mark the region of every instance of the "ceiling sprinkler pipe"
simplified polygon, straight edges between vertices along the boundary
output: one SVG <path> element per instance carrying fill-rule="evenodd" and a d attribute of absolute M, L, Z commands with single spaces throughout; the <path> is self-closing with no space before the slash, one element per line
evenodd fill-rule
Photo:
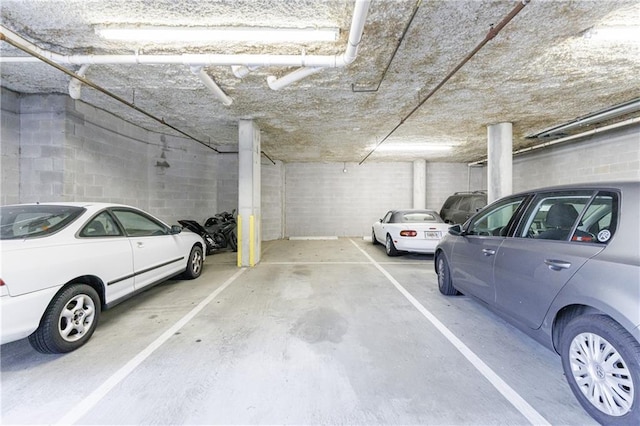
<path fill-rule="evenodd" d="M 316 73 L 324 69 L 324 67 L 303 67 L 305 68 L 300 68 L 293 72 L 286 75 L 279 79 L 274 76 L 267 77 L 267 82 L 269 86 L 272 90 L 278 90 L 292 83 L 302 79 L 306 77 Z"/>
<path fill-rule="evenodd" d="M 231 68 L 233 73 L 237 78 L 241 79 L 243 78 L 252 72 L 260 68 L 260 66 L 248 66 L 236 65 L 232 65 Z"/>
<path fill-rule="evenodd" d="M 199 77 L 200 79 L 205 85 L 213 94 L 216 98 L 226 106 L 230 106 L 233 102 L 233 99 L 228 96 L 215 82 L 204 70 L 201 66 L 191 66 L 191 72 Z"/>
<path fill-rule="evenodd" d="M 69 83 L 68 91 L 71 98 L 76 100 L 80 99 L 81 95 L 82 82 L 76 78 L 72 78 Z M 88 64 L 83 64 L 78 71 L 77 74 L 82 77 L 85 77 L 86 72 L 90 65 Z"/>
<path fill-rule="evenodd" d="M 370 0 L 357 0 L 355 6 L 350 29 L 348 42 L 344 54 L 340 56 L 341 61 L 346 65 L 350 64 L 356 59 L 359 45 L 361 41 L 368 11 L 370 4 Z"/>
<path fill-rule="evenodd" d="M 364 30 L 367 15 L 371 0 L 357 0 L 355 6 L 350 29 L 348 41 L 345 51 L 342 55 L 338 55 L 334 57 L 334 62 L 328 67 L 343 67 L 351 63 L 356 59 L 359 45 L 361 41 Z M 320 71 L 323 67 L 313 66 L 309 57 L 303 57 L 306 66 L 297 70 L 279 79 L 274 76 L 269 76 L 267 80 L 269 87 L 274 90 L 279 90 L 287 85 Z"/>

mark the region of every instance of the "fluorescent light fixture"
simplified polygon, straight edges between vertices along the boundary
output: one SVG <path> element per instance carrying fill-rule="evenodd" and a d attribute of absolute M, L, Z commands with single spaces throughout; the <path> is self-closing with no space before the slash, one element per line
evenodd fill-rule
<path fill-rule="evenodd" d="M 245 42 L 278 43 L 287 42 L 296 43 L 316 41 L 329 42 L 338 40 L 339 28 L 279 28 L 257 27 L 183 27 L 149 26 L 126 27 L 114 26 L 95 27 L 95 33 L 106 39 L 126 41 L 165 43 L 179 42 L 183 43 L 214 42 Z"/>
<path fill-rule="evenodd" d="M 536 138 L 544 138 L 564 136 L 567 131 L 588 125 L 601 123 L 605 121 L 640 111 L 640 97 L 636 99 L 580 117 L 568 122 L 542 130 L 534 134 L 525 137 L 529 139 Z"/>
<path fill-rule="evenodd" d="M 452 150 L 454 146 L 448 145 L 438 144 L 416 143 L 402 143 L 388 144 L 382 143 L 375 151 L 382 152 L 407 152 L 405 153 L 422 152 L 426 151 L 429 152 L 447 152 Z"/>
<path fill-rule="evenodd" d="M 596 41 L 607 41 L 630 42 L 640 42 L 640 26 L 612 26 L 608 27 L 592 28 L 584 33 L 584 37 Z"/>

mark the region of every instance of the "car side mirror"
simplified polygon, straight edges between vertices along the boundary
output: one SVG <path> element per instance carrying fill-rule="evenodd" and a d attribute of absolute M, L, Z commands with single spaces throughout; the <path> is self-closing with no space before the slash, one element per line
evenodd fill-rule
<path fill-rule="evenodd" d="M 450 234 L 456 236 L 463 236 L 467 234 L 463 231 L 463 230 L 461 225 L 457 224 L 458 225 L 451 226 L 448 231 L 449 233 Z"/>
<path fill-rule="evenodd" d="M 178 225 L 174 225 L 172 226 L 171 227 L 170 234 L 174 235 L 182 232 L 182 227 Z"/>

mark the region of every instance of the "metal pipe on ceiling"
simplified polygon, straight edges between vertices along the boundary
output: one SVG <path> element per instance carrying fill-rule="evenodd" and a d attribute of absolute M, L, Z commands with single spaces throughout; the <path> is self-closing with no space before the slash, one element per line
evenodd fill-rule
<path fill-rule="evenodd" d="M 378 148 L 383 143 L 409 118 L 429 99 L 474 56 L 506 26 L 531 0 L 522 0 L 511 11 L 508 15 L 495 26 L 492 26 L 486 36 L 452 71 L 426 95 L 426 97 L 415 107 L 383 138 L 375 146 L 359 163 L 359 165 L 363 164 Z"/>
<path fill-rule="evenodd" d="M 67 69 L 50 59 L 41 55 L 36 51 L 31 49 L 27 46 L 24 46 L 12 39 L 7 37 L 4 32 L 0 31 L 0 41 L 5 41 L 16 48 L 53 67 L 75 79 L 125 105 L 139 112 L 147 117 L 164 125 L 184 136 L 199 143 L 204 146 L 218 153 L 220 152 L 214 147 L 200 140 L 164 121 L 164 119 L 157 117 L 123 98 L 107 90 L 84 77 L 79 74 Z"/>
<path fill-rule="evenodd" d="M 190 66 L 223 65 L 228 66 L 244 66 L 250 69 L 262 66 L 279 66 L 309 68 L 330 68 L 343 67 L 353 62 L 357 56 L 358 47 L 361 41 L 367 14 L 371 0 L 356 0 L 348 41 L 344 53 L 337 55 L 307 55 L 303 53 L 299 55 L 243 54 L 189 54 L 167 55 L 146 55 L 137 53 L 128 55 L 62 55 L 42 49 L 0 24 L 0 28 L 7 38 L 27 47 L 41 56 L 60 64 L 74 64 L 78 65 L 91 64 L 178 64 Z M 282 87 L 318 71 L 307 70 L 293 76 L 301 78 L 283 77 L 284 81 L 280 82 L 275 77 L 271 80 L 276 87 Z M 37 62 L 36 58 L 19 56 L 15 57 L 0 57 L 0 63 Z"/>

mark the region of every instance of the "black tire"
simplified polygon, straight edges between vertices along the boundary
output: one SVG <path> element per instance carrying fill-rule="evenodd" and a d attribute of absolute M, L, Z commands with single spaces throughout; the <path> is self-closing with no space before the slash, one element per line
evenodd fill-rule
<path fill-rule="evenodd" d="M 439 291 L 444 295 L 450 296 L 454 296 L 459 294 L 458 290 L 456 290 L 452 283 L 451 275 L 450 270 L 448 263 L 444 254 L 440 253 L 436 259 L 437 270 L 438 284 Z"/>
<path fill-rule="evenodd" d="M 197 278 L 201 275 L 203 266 L 203 261 L 202 248 L 196 245 L 192 249 L 190 253 L 185 272 L 182 275 L 183 278 L 188 279 L 193 279 Z"/>
<path fill-rule="evenodd" d="M 398 250 L 396 248 L 390 235 L 388 233 L 386 237 L 385 251 L 388 256 L 397 256 L 400 254 Z"/>
<path fill-rule="evenodd" d="M 79 348 L 87 342 L 94 332 L 99 320 L 101 309 L 100 299 L 96 291 L 91 287 L 85 284 L 73 284 L 65 288 L 54 297 L 47 308 L 36 331 L 29 336 L 29 342 L 36 351 L 46 354 L 67 353 Z"/>
<path fill-rule="evenodd" d="M 379 243 L 376 238 L 375 233 L 372 227 L 372 241 L 373 245 L 378 245 Z"/>
<path fill-rule="evenodd" d="M 573 393 L 585 410 L 595 419 L 602 424 L 613 425 L 640 425 L 640 343 L 617 322 L 605 315 L 582 315 L 572 320 L 561 333 L 560 353 L 566 378 Z M 603 394 L 611 395 L 611 398 L 603 398 Z"/>
<path fill-rule="evenodd" d="M 236 232 L 230 232 L 229 237 L 229 245 L 233 252 L 237 252 L 237 237 L 235 233 Z"/>

